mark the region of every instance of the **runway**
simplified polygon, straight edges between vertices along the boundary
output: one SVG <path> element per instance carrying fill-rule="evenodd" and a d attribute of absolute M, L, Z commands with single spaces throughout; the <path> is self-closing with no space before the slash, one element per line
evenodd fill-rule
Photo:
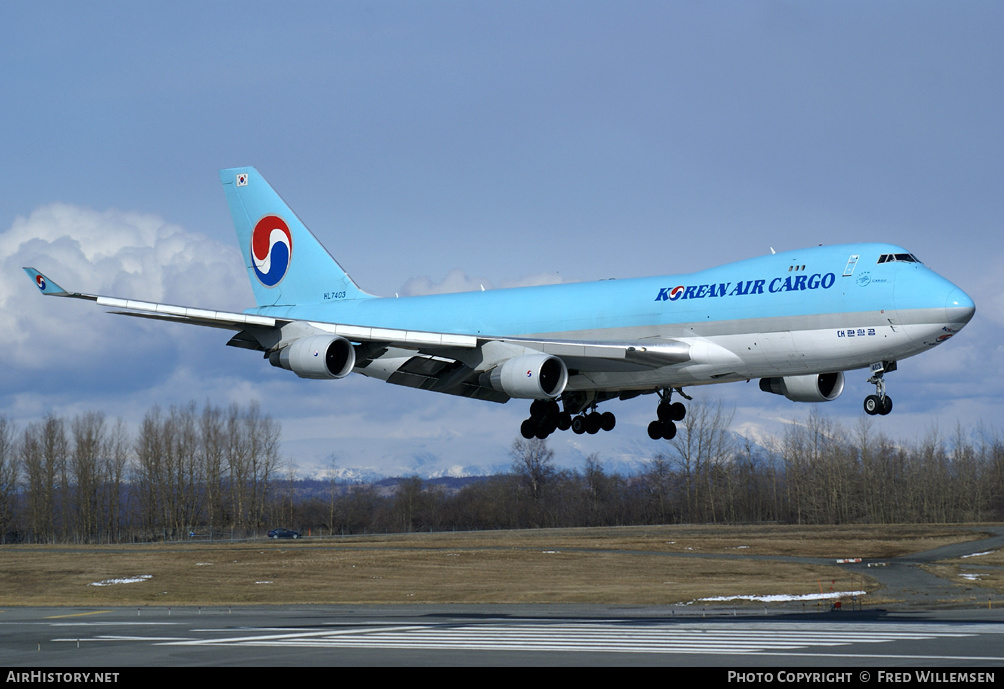
<path fill-rule="evenodd" d="M 810 605 L 790 603 L 784 609 L 747 606 L 615 606 L 543 604 L 501 605 L 347 605 L 226 607 L 0 608 L 0 664 L 11 668 L 73 667 L 109 670 L 123 668 L 237 666 L 703 666 L 711 668 L 822 667 L 839 668 L 1004 667 L 1004 604 L 992 593 L 981 607 L 963 584 L 937 578 L 920 567 L 925 563 L 1004 546 L 1004 527 L 980 527 L 992 537 L 890 559 L 877 569 L 860 562 L 847 567 L 878 578 L 886 595 L 900 601 L 896 610 L 865 609 L 824 612 Z M 930 608 L 930 602 L 954 601 L 953 609 Z M 713 554 L 704 557 L 738 557 Z"/>
<path fill-rule="evenodd" d="M 852 613 L 732 617 L 726 613 L 704 617 L 677 615 L 665 608 L 621 608 L 588 606 L 325 606 L 199 609 L 7 609 L 0 616 L 0 663 L 9 667 L 66 667 L 106 669 L 137 667 L 260 666 L 612 666 L 675 665 L 718 667 L 1004 667 L 1004 614 L 998 611 L 941 612 L 920 614 Z"/>

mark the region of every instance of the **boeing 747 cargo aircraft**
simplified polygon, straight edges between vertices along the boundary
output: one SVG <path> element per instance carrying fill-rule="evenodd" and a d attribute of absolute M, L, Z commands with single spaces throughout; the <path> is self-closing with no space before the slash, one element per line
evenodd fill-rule
<path fill-rule="evenodd" d="M 867 414 L 888 414 L 893 407 L 883 378 L 902 360 L 929 350 L 955 335 L 975 314 L 974 302 L 962 289 L 930 270 L 903 247 L 873 243 L 818 247 L 767 255 L 688 274 L 400 298 L 379 298 L 362 291 L 253 167 L 221 170 L 220 175 L 257 305 L 241 314 L 68 292 L 33 268 L 24 268 L 45 295 L 91 300 L 120 314 L 235 330 L 227 345 L 262 352 L 269 363 L 309 379 L 341 379 L 353 372 L 399 385 L 502 403 L 514 398 L 531 400 L 529 416 L 521 425 L 522 436 L 544 438 L 559 429 L 589 434 L 615 427 L 615 415 L 596 411 L 600 403 L 654 392 L 659 400 L 647 433 L 654 439 L 674 437 L 686 407 L 671 396 L 688 399 L 684 387 L 759 379 L 759 389 L 805 403 L 835 400 L 844 389 L 844 371 L 866 369 L 876 392 L 863 400 Z"/>

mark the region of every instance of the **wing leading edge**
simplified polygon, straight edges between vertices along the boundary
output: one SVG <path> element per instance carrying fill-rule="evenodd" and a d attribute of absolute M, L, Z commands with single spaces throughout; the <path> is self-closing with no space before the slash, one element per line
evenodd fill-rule
<path fill-rule="evenodd" d="M 588 341 L 497 336 L 478 336 L 452 333 L 420 331 L 301 320 L 205 309 L 67 291 L 35 268 L 25 267 L 25 271 L 44 295 L 85 300 L 107 307 L 115 314 L 237 331 L 227 345 L 260 351 L 275 364 L 275 353 L 305 338 L 325 335 L 346 340 L 353 345 L 353 370 L 395 384 L 498 402 L 506 402 L 512 396 L 483 383 L 481 376 L 509 360 L 537 353 L 560 358 L 567 369 L 576 373 L 605 371 L 614 366 L 648 369 L 690 361 L 690 346 L 684 342 L 661 340 L 653 343 Z"/>

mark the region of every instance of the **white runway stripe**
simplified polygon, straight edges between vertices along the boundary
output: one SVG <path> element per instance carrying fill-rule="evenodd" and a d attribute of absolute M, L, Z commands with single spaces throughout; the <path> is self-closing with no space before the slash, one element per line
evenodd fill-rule
<path fill-rule="evenodd" d="M 877 644 L 900 641 L 934 640 L 939 638 L 972 636 L 976 633 L 1001 633 L 1000 628 L 986 625 L 954 625 L 789 624 L 781 623 L 738 627 L 726 624 L 697 625 L 681 624 L 634 624 L 627 622 L 606 624 L 541 623 L 504 625 L 488 624 L 458 624 L 393 626 L 371 625 L 283 634 L 242 635 L 211 640 L 174 642 L 179 645 L 240 645 L 261 647 L 360 648 L 409 648 L 413 649 L 643 653 L 760 653 L 814 648 L 829 649 L 850 644 Z"/>

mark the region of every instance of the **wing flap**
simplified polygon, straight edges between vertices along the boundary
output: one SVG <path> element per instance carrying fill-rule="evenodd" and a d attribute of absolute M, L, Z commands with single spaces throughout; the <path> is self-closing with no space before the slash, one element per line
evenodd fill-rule
<path fill-rule="evenodd" d="M 403 330 L 307 321 L 307 324 L 321 331 L 341 336 L 353 341 L 364 342 L 383 342 L 408 347 L 476 348 L 479 344 L 479 338 L 474 336 L 445 333 Z"/>
<path fill-rule="evenodd" d="M 539 340 L 519 338 L 503 338 L 502 341 L 533 348 L 563 358 L 579 360 L 605 360 L 622 361 L 648 368 L 655 368 L 691 361 L 690 344 L 673 340 L 660 340 L 648 342 L 601 342 L 549 340 L 545 339 Z"/>
<path fill-rule="evenodd" d="M 505 404 L 510 398 L 507 394 L 476 384 L 478 373 L 458 361 L 429 356 L 417 355 L 410 358 L 386 379 L 388 383 Z"/>

